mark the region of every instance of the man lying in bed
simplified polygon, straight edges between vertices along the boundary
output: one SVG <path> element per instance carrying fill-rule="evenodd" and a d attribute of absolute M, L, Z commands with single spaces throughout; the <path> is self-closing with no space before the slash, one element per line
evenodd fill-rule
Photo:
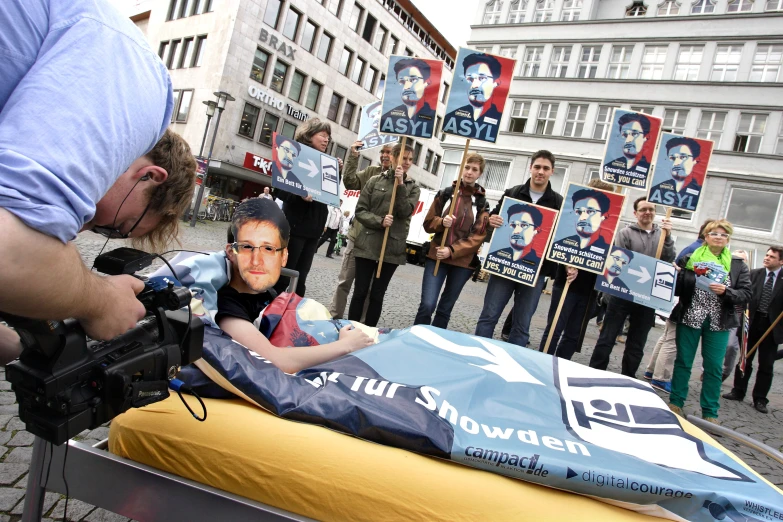
<path fill-rule="evenodd" d="M 253 198 L 239 205 L 233 216 L 230 237 L 235 241 L 226 245 L 225 250 L 231 264 L 231 276 L 229 284 L 219 290 L 216 319 L 218 326 L 235 340 L 268 360 L 287 373 L 294 373 L 336 358 L 373 344 L 372 339 L 360 330 L 348 325 L 341 329 L 338 341 L 318 346 L 279 348 L 272 345 L 253 323 L 274 297 L 270 291 L 280 276 L 282 267 L 286 265 L 288 254 L 287 249 L 290 227 L 281 209 L 271 200 L 263 198 Z"/>

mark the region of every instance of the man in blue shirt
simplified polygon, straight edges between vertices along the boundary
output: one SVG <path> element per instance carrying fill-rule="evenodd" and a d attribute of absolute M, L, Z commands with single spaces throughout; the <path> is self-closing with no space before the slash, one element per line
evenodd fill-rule
<path fill-rule="evenodd" d="M 0 212 L 0 311 L 35 318 L 49 319 L 78 318 L 91 338 L 109 339 L 133 327 L 145 312 L 136 295 L 144 285 L 130 276 L 102 277 L 89 272 L 72 243 L 78 232 L 100 226 L 159 244 L 176 234 L 177 214 L 192 198 L 195 164 L 185 141 L 167 130 L 173 108 L 172 86 L 166 68 L 150 48 L 138 28 L 106 2 L 95 0 L 2 0 L 0 8 Z M 0 341 L 0 359 L 13 358 Z"/>

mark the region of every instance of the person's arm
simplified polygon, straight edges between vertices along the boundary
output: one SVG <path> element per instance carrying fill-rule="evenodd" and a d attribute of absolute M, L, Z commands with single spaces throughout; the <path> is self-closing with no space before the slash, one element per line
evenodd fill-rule
<path fill-rule="evenodd" d="M 398 184 L 398 186 L 394 209 L 393 212 L 394 217 L 400 219 L 406 219 L 411 216 L 419 200 L 420 194 L 420 188 L 415 184 L 410 184 L 413 186 L 409 189 L 404 183 Z"/>
<path fill-rule="evenodd" d="M 370 229 L 381 230 L 385 227 L 382 225 L 385 215 L 376 215 L 370 208 L 370 200 L 376 183 L 378 178 L 371 178 L 361 192 L 355 211 L 355 218 L 364 226 Z"/>
<path fill-rule="evenodd" d="M 103 277 L 89 271 L 83 262 L 74 244 L 65 244 L 54 238 L 31 229 L 6 210 L 0 208 L 0 275 L 0 309 L 8 313 L 30 318 L 60 320 L 71 317 L 78 319 L 89 336 L 95 339 L 106 340 L 121 334 L 133 327 L 145 314 L 144 307 L 135 295 L 145 287 L 139 279 L 126 275 Z"/>
<path fill-rule="evenodd" d="M 487 234 L 487 224 L 489 217 L 489 212 L 486 210 L 480 212 L 478 217 L 471 228 L 469 235 L 465 238 L 461 239 L 450 245 L 453 258 L 459 258 L 465 256 L 472 256 L 478 252 Z"/>
<path fill-rule="evenodd" d="M 372 339 L 359 329 L 349 325 L 340 330 L 339 340 L 325 345 L 300 347 L 292 347 L 282 348 L 273 346 L 265 336 L 249 321 L 236 317 L 227 316 L 218 321 L 218 326 L 238 342 L 271 362 L 277 367 L 287 373 L 296 373 L 300 371 L 332 360 L 373 344 Z"/>
<path fill-rule="evenodd" d="M 442 216 L 443 208 L 443 191 L 439 191 L 436 195 L 423 222 L 423 228 L 426 232 L 431 234 L 443 232 L 445 229 Z"/>
<path fill-rule="evenodd" d="M 631 242 L 629 236 L 631 232 L 631 228 L 624 228 L 617 232 L 614 242 L 615 246 L 629 250 L 631 250 Z"/>
<path fill-rule="evenodd" d="M 733 305 L 738 306 L 742 306 L 746 305 L 750 302 L 752 295 L 752 288 L 749 268 L 743 262 L 738 278 L 737 282 L 731 281 L 731 286 L 725 287 L 723 293 L 719 297 Z"/>
<path fill-rule="evenodd" d="M 345 168 L 343 169 L 342 178 L 343 183 L 346 189 L 351 190 L 361 190 L 362 186 L 361 181 L 357 175 L 357 171 L 359 158 L 358 151 L 354 153 L 354 147 L 352 147 L 351 151 L 345 163 Z"/>
<path fill-rule="evenodd" d="M 660 258 L 662 261 L 671 262 L 675 259 L 676 254 L 673 236 L 671 232 L 672 228 L 671 221 L 664 219 L 661 228 L 661 234 L 665 234 L 664 244 Z M 656 248 L 657 250 L 657 243 Z"/>

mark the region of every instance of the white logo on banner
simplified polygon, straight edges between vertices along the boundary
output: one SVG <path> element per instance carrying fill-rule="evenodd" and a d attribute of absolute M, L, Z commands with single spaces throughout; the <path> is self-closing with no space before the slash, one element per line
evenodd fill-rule
<path fill-rule="evenodd" d="M 435 347 L 458 355 L 479 358 L 492 363 L 483 366 L 478 364 L 468 363 L 474 366 L 495 373 L 508 382 L 521 382 L 541 385 L 545 385 L 534 377 L 514 359 L 501 347 L 485 339 L 471 336 L 470 338 L 482 344 L 488 351 L 478 347 L 459 345 L 448 340 L 434 332 L 420 326 L 415 326 L 410 329 L 411 333 Z"/>

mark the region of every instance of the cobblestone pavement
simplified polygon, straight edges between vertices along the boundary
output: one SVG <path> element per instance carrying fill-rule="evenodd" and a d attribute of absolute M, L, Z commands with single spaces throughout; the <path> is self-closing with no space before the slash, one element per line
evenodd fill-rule
<path fill-rule="evenodd" d="M 18 416 L 18 407 L 5 376 L 4 369 L 0 368 L 0 522 L 19 520 L 32 450 L 32 435 L 26 431 Z M 723 424 L 783 452 L 783 364 L 777 364 L 770 398 L 770 412 L 767 416 L 756 412 L 748 400 L 742 403 L 721 400 L 720 418 Z M 419 300 L 423 267 L 407 265 L 397 270 L 388 290 L 380 325 L 401 328 L 412 325 Z M 308 281 L 308 296 L 329 305 L 341 262 L 340 255 L 330 259 L 324 257 L 327 245 L 323 245 L 316 257 Z M 483 302 L 486 283 L 469 281 L 454 309 L 450 325 L 451 330 L 472 333 Z M 206 222 L 193 228 L 184 226 L 180 234 L 182 248 L 204 251 L 212 251 L 224 248 L 227 223 Z M 783 466 L 765 456 L 725 439 L 718 440 L 778 487 L 783 487 Z M 94 522 L 125 521 L 129 519 L 79 501 L 69 500 L 67 519 Z M 75 241 L 88 267 L 103 247 L 104 239 L 89 232 L 80 235 Z M 549 295 L 543 295 L 531 327 L 531 346 L 538 346 L 545 323 L 545 315 L 550 303 Z M 588 329 L 583 352 L 575 354 L 574 361 L 587 365 L 598 334 L 597 328 L 593 322 Z M 50 493 L 46 496 L 44 511 L 47 516 L 59 519 L 63 518 L 64 500 L 60 495 Z M 698 371 L 694 371 L 685 412 L 700 415 L 698 400 L 700 389 Z M 80 435 L 81 441 L 94 443 L 108 436 L 108 427 L 100 427 Z M 658 326 L 650 332 L 640 373 L 662 329 Z M 617 344 L 608 369 L 618 373 L 624 345 Z M 105 250 L 125 245 L 123 241 L 111 241 Z M 730 391 L 730 378 L 723 385 L 723 392 Z M 700 368 L 701 360 L 698 355 L 693 368 Z M 502 321 L 496 328 L 495 337 L 499 338 Z"/>

